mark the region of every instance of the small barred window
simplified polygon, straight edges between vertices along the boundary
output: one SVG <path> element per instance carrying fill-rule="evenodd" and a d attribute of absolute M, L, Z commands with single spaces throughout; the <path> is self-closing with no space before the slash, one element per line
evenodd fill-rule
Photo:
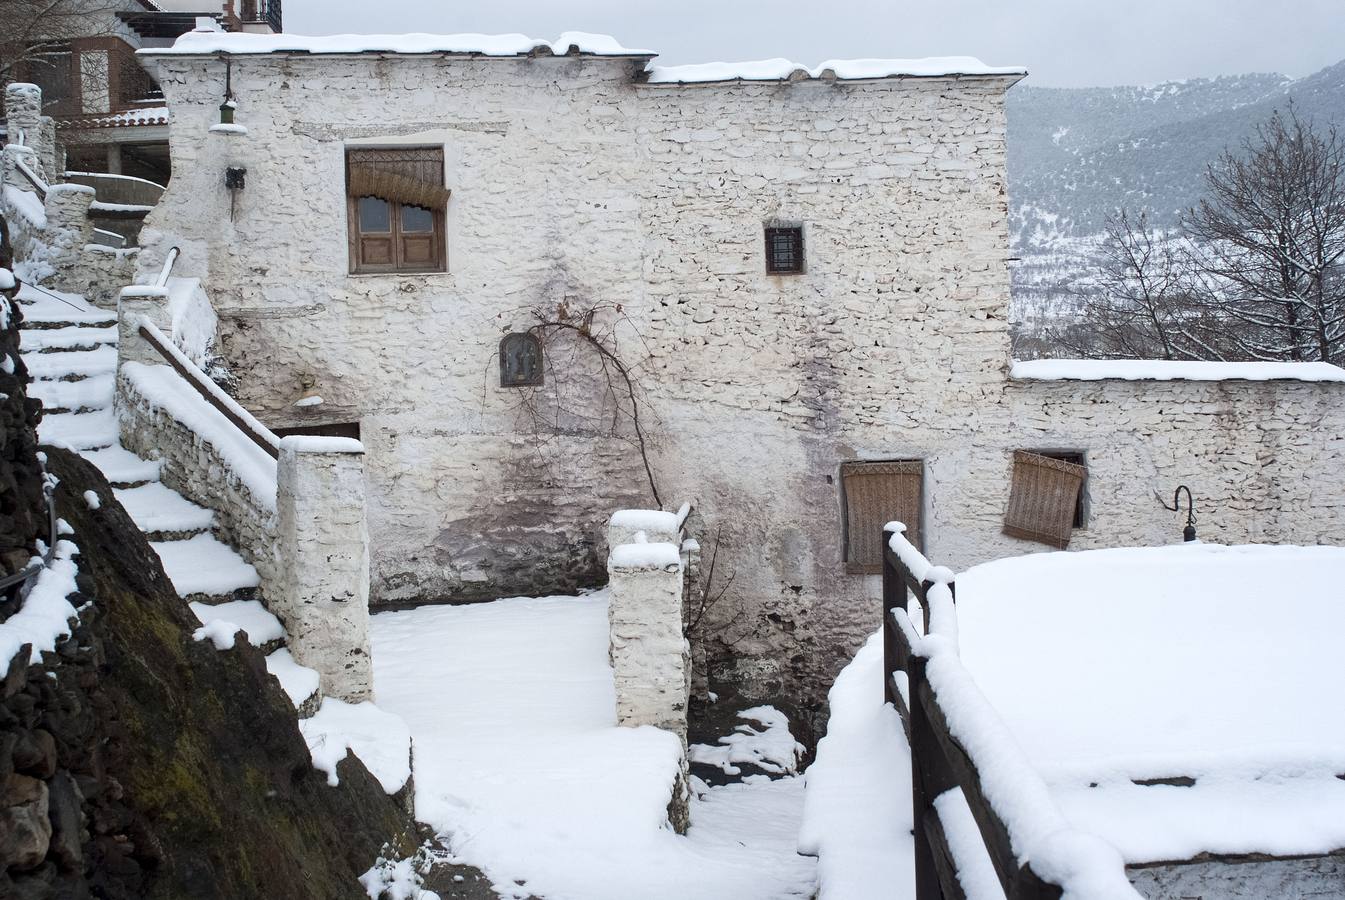
<path fill-rule="evenodd" d="M 803 228 L 798 226 L 787 227 L 766 227 L 765 232 L 767 274 L 801 274 L 804 270 Z"/>

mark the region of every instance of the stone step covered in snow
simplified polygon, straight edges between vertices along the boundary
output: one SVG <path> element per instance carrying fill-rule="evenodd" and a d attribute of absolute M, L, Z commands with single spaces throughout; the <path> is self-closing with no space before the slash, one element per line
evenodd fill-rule
<path fill-rule="evenodd" d="M 20 336 L 20 350 L 25 354 L 77 350 L 91 350 L 101 346 L 117 344 L 117 332 L 115 327 L 92 327 L 71 325 L 62 327 L 43 329 L 22 329 Z"/>
<path fill-rule="evenodd" d="M 111 373 L 70 381 L 45 379 L 33 381 L 29 386 L 28 396 L 41 400 L 47 413 L 89 411 L 110 408 L 114 400 L 115 381 Z"/>
<path fill-rule="evenodd" d="M 231 547 L 209 534 L 201 534 L 186 540 L 151 542 L 151 546 L 159 556 L 167 575 L 183 599 L 215 605 L 239 599 L 253 599 L 257 597 L 260 579 L 256 569 L 248 563 Z"/>
<path fill-rule="evenodd" d="M 83 413 L 63 413 L 44 415 L 38 426 L 39 442 L 69 447 L 80 451 L 105 448 L 118 443 L 118 428 L 115 416 L 111 408 Z"/>
<path fill-rule="evenodd" d="M 77 295 L 57 292 L 40 292 L 30 285 L 25 285 L 20 300 L 23 317 L 23 330 L 36 330 L 59 329 L 74 327 L 116 327 L 116 313 L 95 307 Z"/>
<path fill-rule="evenodd" d="M 117 351 L 115 345 L 104 345 L 92 350 L 77 350 L 46 353 L 25 353 L 23 360 L 32 378 L 72 380 L 100 375 L 114 375 L 117 362 Z"/>
<path fill-rule="evenodd" d="M 157 460 L 146 460 L 126 450 L 118 444 L 101 450 L 84 451 L 81 455 L 100 470 L 114 488 L 130 488 L 159 480 L 162 463 Z"/>
<path fill-rule="evenodd" d="M 286 631 L 280 621 L 257 600 L 236 600 L 214 605 L 196 602 L 188 604 L 204 626 L 219 622 L 228 623 L 244 633 L 248 642 L 267 653 L 280 648 L 285 641 Z"/>
<path fill-rule="evenodd" d="M 214 511 L 196 504 L 159 482 L 151 482 L 138 487 L 126 489 L 114 489 L 114 494 L 136 524 L 150 540 L 160 542 L 191 537 L 211 530 L 215 521 Z"/>

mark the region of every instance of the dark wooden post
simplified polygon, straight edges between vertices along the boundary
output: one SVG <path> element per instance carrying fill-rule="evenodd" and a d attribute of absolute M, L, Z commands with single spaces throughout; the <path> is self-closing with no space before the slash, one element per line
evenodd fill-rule
<path fill-rule="evenodd" d="M 945 763 L 924 702 L 926 678 L 927 659 L 914 653 L 908 661 L 909 726 L 912 781 L 912 799 L 916 900 L 945 900 L 931 837 L 931 818 L 937 820 L 937 812 L 933 806 L 934 799 L 957 784 Z"/>
<path fill-rule="evenodd" d="M 881 546 L 882 570 L 882 625 L 884 658 L 883 673 L 885 699 L 901 709 L 892 675 L 899 666 L 896 647 L 896 638 L 891 613 L 895 608 L 907 608 L 907 589 L 905 575 L 899 568 L 900 562 L 890 547 L 891 537 L 896 533 L 883 528 Z"/>

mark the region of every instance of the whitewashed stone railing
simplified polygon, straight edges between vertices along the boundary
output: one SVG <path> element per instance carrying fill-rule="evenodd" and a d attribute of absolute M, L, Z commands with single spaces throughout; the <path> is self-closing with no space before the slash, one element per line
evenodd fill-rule
<path fill-rule="evenodd" d="M 322 693 L 352 702 L 373 698 L 368 635 L 369 550 L 365 511 L 363 447 L 358 441 L 276 436 L 213 383 L 161 329 L 170 323 L 167 265 L 154 284 L 125 288 L 118 305 L 119 342 L 116 405 L 122 444 L 137 455 L 162 460 L 162 481 L 189 499 L 217 512 L 218 533 L 258 570 L 266 605 L 284 622 L 295 661 L 319 672 Z"/>

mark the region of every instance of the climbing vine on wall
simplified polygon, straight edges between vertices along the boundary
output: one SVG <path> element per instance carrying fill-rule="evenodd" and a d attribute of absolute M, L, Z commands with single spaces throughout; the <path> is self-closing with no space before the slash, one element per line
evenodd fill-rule
<path fill-rule="evenodd" d="M 550 308 L 531 309 L 528 332 L 540 341 L 545 376 L 541 385 L 520 388 L 519 408 L 535 434 L 540 436 L 574 433 L 576 421 L 585 425 L 584 430 L 603 432 L 631 442 L 637 450 L 655 506 L 662 508 L 663 500 L 650 455 L 655 416 L 649 409 L 639 382 L 638 366 L 627 359 L 616 331 L 622 325 L 642 343 L 642 339 L 620 304 L 601 304 L 576 307 L 567 301 Z M 598 386 L 595 412 L 590 384 Z"/>

